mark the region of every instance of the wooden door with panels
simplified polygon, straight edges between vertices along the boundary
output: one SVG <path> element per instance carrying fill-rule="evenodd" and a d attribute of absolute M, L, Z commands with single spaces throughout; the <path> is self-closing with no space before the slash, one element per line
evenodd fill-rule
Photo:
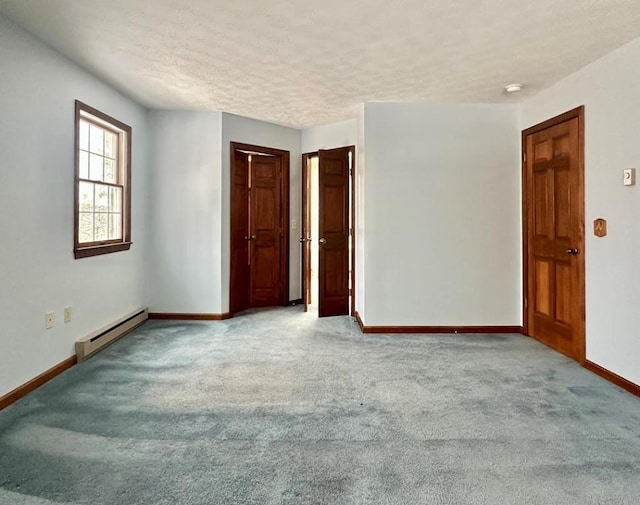
<path fill-rule="evenodd" d="M 584 200 L 584 170 L 583 161 L 584 109 L 580 107 L 522 132 L 523 153 L 524 283 L 525 287 L 524 308 L 526 333 L 564 354 L 580 362 L 585 360 Z"/>
<path fill-rule="evenodd" d="M 302 177 L 302 235 L 300 239 L 302 246 L 303 272 L 303 285 L 302 289 L 305 312 L 312 299 L 317 295 L 319 317 L 354 314 L 355 310 L 355 300 L 353 295 L 355 255 L 355 245 L 353 241 L 354 217 L 354 174 L 355 146 L 349 146 L 328 150 L 321 150 L 316 153 L 303 154 Z M 312 244 L 317 244 L 318 250 L 318 293 L 311 293 Z M 317 184 L 317 205 L 312 205 L 312 160 L 317 160 L 317 179 L 313 184 Z M 312 217 L 317 220 L 318 236 L 312 236 Z M 317 212 L 318 216 L 312 215 L 314 208 Z"/>
<path fill-rule="evenodd" d="M 249 188 L 249 250 L 250 284 L 249 295 L 251 307 L 262 307 L 279 305 L 281 289 L 280 269 L 281 239 L 282 228 L 281 217 L 282 198 L 281 191 L 281 161 L 279 157 L 255 154 L 251 156 Z"/>
<path fill-rule="evenodd" d="M 232 145 L 231 153 L 232 159 L 231 163 L 230 210 L 231 217 L 230 230 L 231 253 L 230 260 L 230 313 L 234 314 L 248 309 L 250 305 L 249 298 L 250 271 L 249 264 L 249 185 L 249 153 L 236 149 Z"/>
<path fill-rule="evenodd" d="M 353 158 L 353 147 L 346 147 L 330 150 L 322 150 L 318 151 L 319 207 L 319 317 L 349 315 L 350 281 L 349 248 L 350 232 L 350 163 Z"/>
<path fill-rule="evenodd" d="M 289 153 L 285 151 L 236 143 L 231 143 L 231 193 L 230 197 L 231 220 L 230 313 L 234 314 L 251 307 L 264 307 L 288 304 L 288 226 L 289 214 L 288 181 Z"/>

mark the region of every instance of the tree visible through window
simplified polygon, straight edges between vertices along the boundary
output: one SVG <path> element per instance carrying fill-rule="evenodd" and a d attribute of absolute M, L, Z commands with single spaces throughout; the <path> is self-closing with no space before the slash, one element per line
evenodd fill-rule
<path fill-rule="evenodd" d="M 75 257 L 79 258 L 129 249 L 131 243 L 130 234 L 130 172 L 131 128 L 124 124 L 76 100 L 76 162 Z"/>

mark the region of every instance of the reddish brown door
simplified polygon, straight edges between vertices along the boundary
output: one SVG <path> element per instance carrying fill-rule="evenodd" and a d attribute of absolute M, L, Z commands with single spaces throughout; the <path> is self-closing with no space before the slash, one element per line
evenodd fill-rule
<path fill-rule="evenodd" d="M 306 313 L 311 302 L 311 242 L 312 244 L 311 231 L 312 227 L 311 222 L 311 209 L 312 205 L 311 198 L 311 169 L 310 164 L 311 156 L 307 154 L 303 154 L 302 179 L 302 231 L 300 239 L 302 246 L 303 284 L 303 300 L 304 310 Z"/>
<path fill-rule="evenodd" d="M 230 281 L 231 285 L 230 296 L 230 313 L 234 314 L 249 308 L 249 211 L 249 198 L 248 187 L 249 167 L 248 154 L 235 150 L 231 152 L 233 157 L 231 179 L 231 260 Z"/>
<path fill-rule="evenodd" d="M 349 311 L 349 170 L 349 155 L 351 147 L 319 151 L 319 283 L 319 316 L 347 315 Z"/>
<path fill-rule="evenodd" d="M 250 167 L 249 204 L 250 280 L 250 306 L 255 307 L 278 305 L 280 301 L 281 235 L 281 207 L 282 203 L 281 186 L 281 158 L 274 156 L 252 155 Z"/>
<path fill-rule="evenodd" d="M 527 290 L 525 301 L 527 330 L 530 335 L 562 353 L 580 361 L 584 360 L 584 210 L 582 150 L 582 108 L 571 112 L 523 132 L 525 159 L 525 201 Z"/>
<path fill-rule="evenodd" d="M 231 315 L 251 307 L 287 305 L 289 297 L 288 255 L 289 245 L 288 229 L 289 213 L 289 152 L 277 149 L 231 142 L 230 175 L 230 287 L 229 308 Z"/>

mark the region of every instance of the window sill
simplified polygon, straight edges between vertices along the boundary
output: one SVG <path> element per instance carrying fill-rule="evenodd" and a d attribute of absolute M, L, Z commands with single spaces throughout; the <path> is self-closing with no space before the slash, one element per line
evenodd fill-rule
<path fill-rule="evenodd" d="M 123 242 L 121 243 L 109 244 L 87 247 L 78 248 L 74 250 L 75 259 L 77 259 L 95 256 L 117 252 L 122 251 L 129 250 L 133 242 Z"/>

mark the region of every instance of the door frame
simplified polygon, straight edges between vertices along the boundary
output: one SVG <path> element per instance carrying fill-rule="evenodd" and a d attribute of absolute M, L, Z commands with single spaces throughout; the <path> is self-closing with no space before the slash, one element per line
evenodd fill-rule
<path fill-rule="evenodd" d="M 235 193 L 231 178 L 235 168 L 235 158 L 234 154 L 236 150 L 254 152 L 258 154 L 265 154 L 279 157 L 281 161 L 281 202 L 280 225 L 281 229 L 280 246 L 280 283 L 279 306 L 287 306 L 289 302 L 289 256 L 290 232 L 289 227 L 290 205 L 290 152 L 285 150 L 231 141 L 230 146 L 230 165 L 229 176 L 230 198 L 229 215 L 230 237 L 233 236 L 234 224 L 231 214 L 235 200 L 239 196 Z M 234 314 L 231 304 L 233 298 L 234 286 L 229 281 L 229 309 L 232 317 Z M 230 239 L 230 272 L 233 271 L 233 244 Z"/>
<path fill-rule="evenodd" d="M 530 240 L 529 236 L 532 231 L 528 227 L 529 217 L 532 211 L 532 200 L 529 196 L 532 188 L 528 185 L 526 152 L 526 140 L 528 136 L 573 119 L 578 119 L 578 158 L 577 162 L 579 174 L 578 191 L 578 207 L 579 237 L 577 246 L 580 251 L 578 266 L 579 288 L 581 295 L 581 312 L 582 316 L 576 325 L 576 336 L 579 350 L 577 358 L 579 363 L 584 363 L 586 359 L 586 330 L 585 326 L 586 316 L 585 301 L 586 297 L 585 280 L 585 212 L 584 177 L 584 105 L 573 109 L 521 131 L 522 193 L 522 246 L 523 280 L 522 305 L 523 311 L 523 333 L 529 337 L 529 313 L 528 309 Z"/>
<path fill-rule="evenodd" d="M 308 301 L 307 292 L 310 288 L 311 278 L 307 279 L 307 260 L 306 251 L 307 247 L 311 247 L 307 242 L 307 238 L 309 234 L 307 227 L 307 223 L 309 216 L 309 205 L 310 201 L 309 194 L 310 181 L 309 164 L 310 160 L 314 155 L 317 156 L 317 153 L 306 153 L 302 154 L 301 185 L 302 192 L 301 199 L 301 214 L 302 214 L 300 226 L 301 260 L 301 285 L 302 303 L 304 307 L 304 311 L 308 312 Z M 312 296 L 309 292 L 309 298 Z"/>
<path fill-rule="evenodd" d="M 356 221 L 356 192 L 355 185 L 356 163 L 356 149 L 355 145 L 349 145 L 347 146 L 340 146 L 330 149 L 336 149 L 346 147 L 350 148 L 352 159 L 352 164 L 349 175 L 350 193 L 350 224 L 350 231 L 349 235 L 350 241 L 351 268 L 350 273 L 350 315 L 355 318 L 356 308 L 355 288 L 356 272 L 356 243 L 355 239 Z M 308 165 L 310 158 L 319 156 L 319 150 L 302 154 L 302 161 L 301 182 L 302 194 L 301 207 L 302 211 L 301 234 L 305 231 L 306 221 L 305 221 L 308 198 L 307 183 L 310 176 Z M 301 268 L 301 290 L 303 303 L 304 303 L 307 289 L 305 275 L 306 262 L 304 256 L 304 244 L 301 248 L 302 259 Z"/>

